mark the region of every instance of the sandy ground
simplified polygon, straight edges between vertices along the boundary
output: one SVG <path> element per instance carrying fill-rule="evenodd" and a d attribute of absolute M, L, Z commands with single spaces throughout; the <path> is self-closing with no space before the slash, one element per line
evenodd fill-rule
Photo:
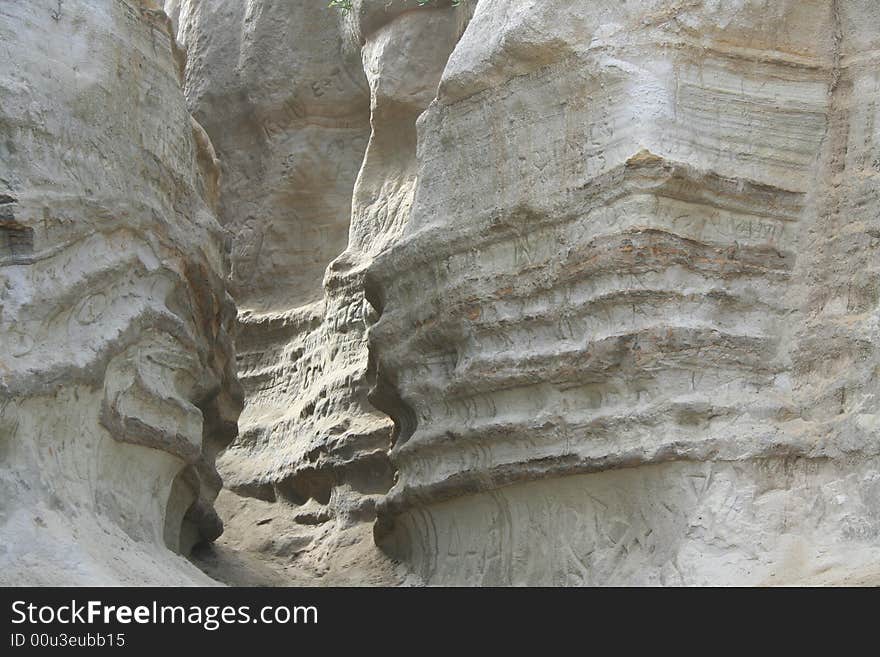
<path fill-rule="evenodd" d="M 285 504 L 264 502 L 256 499 L 242 497 L 224 489 L 218 498 L 216 506 L 225 526 L 224 534 L 212 545 L 202 546 L 193 553 L 192 561 L 212 578 L 232 586 L 396 586 L 402 584 L 404 578 L 399 567 L 373 544 L 371 524 L 361 524 L 346 528 L 331 520 L 321 525 L 303 525 L 294 521 L 295 509 Z"/>

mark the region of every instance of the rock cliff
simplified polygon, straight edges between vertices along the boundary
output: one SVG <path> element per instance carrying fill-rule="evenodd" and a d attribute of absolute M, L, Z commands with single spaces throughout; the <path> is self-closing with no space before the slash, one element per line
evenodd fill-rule
<path fill-rule="evenodd" d="M 382 504 L 377 539 L 429 584 L 758 584 L 826 580 L 871 568 L 880 550 L 875 329 L 878 316 L 876 242 L 878 185 L 878 6 L 870 2 L 680 2 L 598 3 L 483 0 L 447 65 L 436 99 L 419 121 L 419 184 L 402 239 L 376 259 L 368 276 L 380 321 L 370 331 L 371 351 L 396 402 L 383 406 L 401 428 L 391 454 L 399 479 Z"/>
<path fill-rule="evenodd" d="M 165 14 L 152 4 L 115 0 L 99 3 L 67 1 L 4 2 L 0 8 L 0 42 L 5 52 L 0 71 L 0 491 L 0 580 L 5 584 L 204 584 L 212 582 L 176 552 L 187 553 L 194 543 L 219 537 L 223 526 L 212 505 L 221 485 L 213 458 L 234 437 L 243 394 L 236 380 L 232 341 L 236 310 L 225 288 L 225 238 L 211 208 L 210 182 L 215 172 L 209 141 L 187 111 L 180 85 L 180 61 Z"/>
<path fill-rule="evenodd" d="M 91 12 L 82 1 L 0 5 L 0 42 L 19 55 L 0 66 L 0 334 L 8 348 L 0 361 L 0 508 L 1 558 L 30 582 L 203 582 L 209 579 L 166 548 L 188 554 L 212 577 L 228 583 L 525 585 L 879 583 L 880 575 L 880 461 L 877 337 L 880 297 L 876 250 L 880 244 L 880 7 L 872 0 L 596 0 L 439 0 L 422 7 L 412 0 L 354 0 L 347 11 L 328 10 L 323 2 L 166 0 L 163 13 L 150 3 L 114 0 Z"/>

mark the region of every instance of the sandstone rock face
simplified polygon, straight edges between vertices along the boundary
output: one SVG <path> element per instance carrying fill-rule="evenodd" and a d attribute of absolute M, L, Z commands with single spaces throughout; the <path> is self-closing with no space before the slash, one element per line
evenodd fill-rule
<path fill-rule="evenodd" d="M 235 0 L 187 0 L 165 8 L 177 17 L 179 41 L 188 51 L 185 91 L 191 110 L 202 122 L 216 147 L 223 172 L 219 218 L 233 234 L 233 267 L 231 285 L 236 294 L 241 326 L 237 342 L 239 372 L 248 402 L 240 422 L 241 436 L 221 458 L 220 467 L 226 486 L 245 499 L 228 496 L 227 511 L 234 519 L 225 540 L 240 548 L 283 558 L 311 549 L 316 564 L 325 561 L 320 539 L 337 536 L 334 509 L 358 515 L 358 499 L 334 493 L 340 469 L 366 458 L 365 468 L 379 467 L 378 494 L 390 487 L 380 476 L 389 470 L 386 457 L 390 420 L 366 403 L 367 387 L 360 381 L 367 365 L 362 297 L 346 279 L 324 289 L 324 275 L 329 263 L 347 248 L 353 189 L 370 133 L 369 89 L 356 48 L 347 48 L 337 14 L 315 4 L 262 1 L 244 4 Z M 377 467 L 370 459 L 376 451 L 382 459 Z M 254 523 L 274 518 L 270 524 L 255 527 Z"/>
<path fill-rule="evenodd" d="M 393 422 L 367 400 L 374 381 L 365 334 L 374 315 L 364 297 L 364 271 L 374 256 L 396 240 L 409 213 L 416 180 L 416 119 L 434 98 L 442 70 L 462 30 L 462 10 L 404 12 L 407 3 L 364 2 L 342 19 L 318 4 L 254 3 L 185 0 L 166 7 L 178 20 L 179 40 L 188 50 L 186 90 L 191 109 L 207 129 L 222 162 L 221 220 L 235 232 L 233 283 L 240 309 L 239 370 L 248 397 L 239 437 L 220 460 L 226 486 L 240 495 L 278 504 L 274 509 L 229 498 L 229 513 L 237 518 L 226 539 L 239 547 L 280 557 L 299 554 L 297 564 L 322 576 L 338 561 L 337 550 L 354 543 L 371 550 L 375 505 L 393 484 L 389 455 Z M 253 528 L 251 514 L 273 521 L 265 531 Z"/>
<path fill-rule="evenodd" d="M 368 273 L 370 300 L 381 317 L 369 333 L 386 409 L 400 428 L 391 456 L 399 479 L 383 503 L 376 538 L 423 582 L 449 584 L 674 584 L 832 581 L 876 564 L 880 553 L 877 366 L 878 277 L 876 255 L 880 185 L 876 3 L 864 1 L 606 2 L 483 0 L 446 66 L 436 99 L 419 121 L 418 184 L 402 238 L 376 258 Z"/>
<path fill-rule="evenodd" d="M 336 14 L 311 3 L 264 1 L 244 3 L 232 0 L 175 0 L 166 8 L 177 24 L 179 44 L 187 51 L 185 90 L 191 110 L 209 134 L 220 156 L 223 182 L 220 192 L 220 216 L 233 233 L 233 281 L 240 312 L 256 316 L 254 320 L 284 313 L 322 299 L 322 278 L 329 262 L 343 251 L 347 244 L 352 185 L 357 174 L 369 134 L 369 94 L 356 53 L 344 51 Z"/>
<path fill-rule="evenodd" d="M 116 0 L 104 2 L 4 2 L 0 8 L 0 42 L 5 52 L 0 69 L 0 547 L 0 580 L 5 584 L 207 584 L 213 582 L 180 556 L 196 542 L 216 538 L 223 528 L 211 505 L 221 485 L 214 464 L 214 456 L 234 437 L 241 400 L 231 348 L 236 312 L 223 283 L 227 267 L 222 231 L 210 207 L 213 158 L 206 136 L 188 114 L 179 79 L 181 61 L 164 14 L 153 3 Z"/>
<path fill-rule="evenodd" d="M 240 496 L 227 498 L 237 546 L 287 559 L 324 577 L 339 563 L 384 571 L 370 582 L 463 584 L 750 583 L 841 581 L 871 571 L 878 547 L 873 328 L 878 298 L 872 255 L 877 152 L 875 51 L 877 31 L 859 19 L 877 10 L 862 2 L 594 3 L 484 0 L 453 11 L 448 5 L 416 10 L 409 2 L 356 2 L 338 26 L 314 8 L 289 9 L 266 0 L 232 12 L 231 4 L 185 1 L 168 5 L 189 51 L 187 99 L 215 142 L 228 179 L 221 217 L 238 232 L 235 280 L 242 306 L 241 369 L 249 396 L 241 437 L 222 457 L 224 478 Z M 356 130 L 341 135 L 341 152 L 321 146 L 352 124 L 326 123 L 328 116 L 360 116 L 366 107 L 357 72 L 350 87 L 330 85 L 335 113 L 309 96 L 330 65 L 354 72 L 347 44 L 360 51 L 369 98 L 370 136 L 356 180 L 338 169 L 331 184 L 319 178 L 288 180 L 271 164 L 254 181 L 255 162 L 275 163 L 307 135 L 317 169 L 350 164 L 364 147 Z M 323 240 L 314 264 L 332 259 L 320 289 L 284 236 L 258 236 L 324 221 L 310 198 L 321 196 L 345 225 L 345 189 L 353 183 L 348 243 L 337 258 Z M 379 510 L 374 539 L 403 566 L 395 570 L 376 556 L 351 558 L 348 547 L 373 543 L 361 527 Z M 282 80 L 303 122 L 272 123 L 284 96 L 264 93 L 266 75 Z M 256 51 L 273 52 L 279 70 L 243 66 Z M 227 121 L 234 98 L 252 98 L 247 112 Z M 227 34 L 243 34 L 232 49 Z"/>
<path fill-rule="evenodd" d="M 0 4 L 0 41 L 11 54 L 0 66 L 0 561 L 9 583 L 211 583 L 179 555 L 199 543 L 222 538 L 195 560 L 211 577 L 231 583 L 516 585 L 880 583 L 880 406 L 878 372 L 880 205 L 880 8 L 874 0 L 595 0 L 484 0 L 417 7 L 414 0 L 355 0 L 348 12 L 329 11 L 325 2 L 166 0 L 163 13 L 149 1 L 40 2 Z"/>

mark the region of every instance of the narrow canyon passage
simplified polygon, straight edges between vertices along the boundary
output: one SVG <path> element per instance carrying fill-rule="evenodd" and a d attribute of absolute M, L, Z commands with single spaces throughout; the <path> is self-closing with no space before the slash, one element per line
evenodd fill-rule
<path fill-rule="evenodd" d="M 0 567 L 26 582 L 270 585 L 727 585 L 880 583 L 880 390 L 878 386 L 880 306 L 880 6 L 872 0 L 582 1 L 574 0 L 353 0 L 349 8 L 276 0 L 111 0 L 97 8 L 84 0 L 0 4 L 0 159 Z"/>
<path fill-rule="evenodd" d="M 187 52 L 185 87 L 189 108 L 207 132 L 222 164 L 218 218 L 232 233 L 232 289 L 239 309 L 238 366 L 246 398 L 239 436 L 217 461 L 226 489 L 217 502 L 226 525 L 222 540 L 196 553 L 197 560 L 213 577 L 231 579 L 256 569 L 261 582 L 275 578 L 342 584 L 396 584 L 402 579 L 372 540 L 377 505 L 395 482 L 388 454 L 394 435 L 393 421 L 368 399 L 377 382 L 365 335 L 377 312 L 365 298 L 365 273 L 373 258 L 398 240 L 411 208 L 416 182 L 416 121 L 434 97 L 445 63 L 470 15 L 465 8 L 410 12 L 367 3 L 347 15 L 308 5 L 181 2 L 166 7 L 175 24 L 179 43 Z"/>
<path fill-rule="evenodd" d="M 483 1 L 467 31 L 473 7 L 410 11 L 405 3 L 357 2 L 338 24 L 323 14 L 325 51 L 313 43 L 315 12 L 305 7 L 298 16 L 266 4 L 243 19 L 255 49 L 263 24 L 290 26 L 263 37 L 262 49 L 287 49 L 297 117 L 311 125 L 329 112 L 317 102 L 330 94 L 336 112 L 369 101 L 370 137 L 353 192 L 348 248 L 328 267 L 323 300 L 298 315 L 244 313 L 243 378 L 250 394 L 240 437 L 221 462 L 234 491 L 257 497 L 263 518 L 239 498 L 230 502 L 245 523 L 265 522 L 264 531 L 245 530 L 250 550 L 285 557 L 321 577 L 339 561 L 359 578 L 365 565 L 393 581 L 469 584 L 768 582 L 837 577 L 839 539 L 852 551 L 852 570 L 869 569 L 876 550 L 876 440 L 871 432 L 874 348 L 869 337 L 878 298 L 873 252 L 855 246 L 874 219 L 875 179 L 877 76 L 862 53 L 878 36 L 857 19 L 872 8 L 863 2 L 733 3 L 721 10 L 663 2 L 595 5 Z M 223 76 L 211 50 L 211 22 L 190 20 L 180 33 L 201 41 L 186 89 L 197 116 L 212 114 L 206 75 Z M 293 504 L 299 526 L 290 544 L 279 538 L 275 503 Z M 287 154 L 287 136 L 262 142 L 261 158 Z M 319 147 L 309 152 L 338 165 L 338 151 Z M 394 570 L 374 549 L 374 541 L 404 567 Z M 324 66 L 348 70 L 345 87 Z M 291 183 L 303 195 L 313 189 L 301 176 Z M 352 162 L 364 143 L 350 138 Z M 269 183 L 278 199 L 287 179 Z M 276 113 L 271 104 L 250 115 Z"/>

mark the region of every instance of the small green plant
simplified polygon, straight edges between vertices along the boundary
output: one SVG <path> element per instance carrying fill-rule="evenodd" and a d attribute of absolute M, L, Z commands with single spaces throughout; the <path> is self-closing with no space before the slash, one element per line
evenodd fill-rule
<path fill-rule="evenodd" d="M 331 0 L 328 7 L 338 9 L 345 13 L 351 10 L 353 5 L 353 0 Z M 419 7 L 424 7 L 432 4 L 436 4 L 437 0 L 415 0 Z M 451 6 L 459 6 L 464 0 L 451 0 Z"/>

